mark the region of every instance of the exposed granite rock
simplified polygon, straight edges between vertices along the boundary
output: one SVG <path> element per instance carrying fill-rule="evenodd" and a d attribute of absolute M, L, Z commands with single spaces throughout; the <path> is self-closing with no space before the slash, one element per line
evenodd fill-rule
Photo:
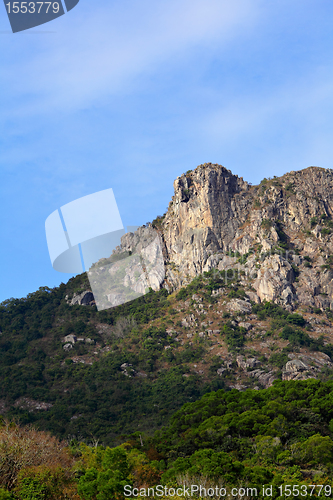
<path fill-rule="evenodd" d="M 39 411 L 44 411 L 49 410 L 53 406 L 51 403 L 41 402 L 36 401 L 32 399 L 25 397 L 21 397 L 23 398 L 19 398 L 14 404 L 14 407 L 20 408 L 26 410 L 30 412 Z"/>
<path fill-rule="evenodd" d="M 326 366 L 332 369 L 333 365 L 329 356 L 321 352 L 317 352 L 310 355 L 299 354 L 297 356 L 293 353 L 289 354 L 290 361 L 287 362 L 283 370 L 282 375 L 282 380 L 305 380 L 311 378 L 316 378 L 319 371 L 325 366 Z"/>
<path fill-rule="evenodd" d="M 240 322 L 239 322 L 238 326 L 244 328 L 248 331 L 252 328 L 252 324 L 248 322 L 244 322 L 242 321 Z"/>
<path fill-rule="evenodd" d="M 285 259 L 279 255 L 271 255 L 263 262 L 261 267 L 258 272 L 258 276 L 253 284 L 261 301 L 276 301 L 286 305 L 291 304 L 295 297 L 294 290 L 291 283 L 294 281 L 294 273 L 291 264 Z"/>
<path fill-rule="evenodd" d="M 118 246 L 114 254 L 126 252 L 140 256 L 139 263 L 144 272 L 143 285 L 138 291 L 143 293 L 145 287 L 149 286 L 154 290 L 159 290 L 161 285 L 164 281 L 165 273 L 163 251 L 164 250 L 161 238 L 157 231 L 151 225 L 140 227 L 133 233 L 126 233 L 121 239 L 121 247 Z M 127 287 L 131 284 L 131 277 L 126 275 L 124 282 Z M 136 270 L 138 269 L 133 269 L 133 277 Z"/>
<path fill-rule="evenodd" d="M 74 295 L 70 302 L 70 305 L 95 305 L 93 293 L 89 290 L 87 290 L 78 295 L 74 294 Z"/>
<path fill-rule="evenodd" d="M 121 239 L 121 245 L 116 247 L 111 256 L 100 260 L 92 265 L 88 272 L 89 281 L 93 290 L 97 305 L 99 310 L 107 309 L 135 299 L 143 295 L 148 292 L 150 287 L 154 290 L 159 290 L 165 276 L 165 272 L 163 243 L 160 235 L 151 225 L 138 228 L 134 233 L 131 232 L 124 235 Z"/>
<path fill-rule="evenodd" d="M 239 367 L 243 369 L 243 370 L 252 369 L 259 365 L 260 365 L 260 361 L 258 360 L 254 357 L 250 358 L 246 358 L 242 355 L 240 355 L 236 357 L 236 362 L 238 366 Z"/>
<path fill-rule="evenodd" d="M 297 302 L 322 308 L 333 307 L 333 270 L 319 267 L 325 266 L 329 255 L 333 252 L 333 238 L 323 228 L 321 216 L 333 217 L 333 171 L 315 167 L 296 172 L 291 172 L 279 178 L 264 182 L 259 186 L 251 186 L 220 165 L 204 164 L 192 171 L 177 178 L 174 184 L 175 193 L 164 220 L 162 229 L 166 250 L 167 286 L 176 289 L 187 283 L 196 275 L 214 268 L 224 271 L 237 268 L 253 279 L 254 291 L 248 294 L 252 301 L 272 300 L 292 309 Z M 226 252 L 238 252 L 242 255 L 259 245 L 261 249 L 261 259 L 250 255 L 243 264 Z M 310 268 L 304 259 L 304 254 L 314 260 Z M 296 276 L 293 266 L 298 266 L 299 279 L 295 281 Z M 282 240 L 285 248 L 275 249 Z M 302 254 L 296 256 L 295 249 Z"/>
<path fill-rule="evenodd" d="M 72 334 L 68 334 L 70 335 L 65 336 L 63 340 L 63 342 L 68 343 L 75 344 L 77 340 L 77 339 L 76 335 Z"/>
<path fill-rule="evenodd" d="M 132 368 L 132 364 L 124 363 L 119 367 L 124 375 L 130 378 L 133 376 L 135 376 L 137 372 L 136 371 L 136 370 Z"/>
<path fill-rule="evenodd" d="M 234 175 L 228 170 L 218 165 L 207 164 L 199 167 L 189 174 L 184 174 L 176 179 L 174 183 L 175 194 L 170 205 L 163 224 L 163 233 L 169 261 L 174 263 L 177 268 L 177 273 L 168 268 L 167 279 L 176 289 L 187 281 L 186 276 L 193 277 L 209 268 L 216 267 L 217 258 L 206 265 L 208 258 L 212 255 L 227 249 L 235 237 L 238 227 L 245 222 L 249 201 L 245 195 L 250 188 L 246 182 Z"/>
<path fill-rule="evenodd" d="M 252 309 L 252 307 L 250 303 L 240 299 L 232 299 L 226 306 L 229 311 L 235 312 L 250 313 Z"/>
<path fill-rule="evenodd" d="M 308 378 L 312 378 L 314 374 L 310 374 L 309 371 L 311 370 L 309 366 L 299 359 L 294 359 L 287 362 L 283 374 L 283 380 L 304 380 Z M 309 373 L 303 373 L 307 371 Z"/>
<path fill-rule="evenodd" d="M 267 372 L 263 370 L 257 369 L 252 371 L 248 372 L 248 375 L 252 377 L 257 378 L 259 383 L 265 388 L 267 388 L 271 386 L 276 378 L 276 373 L 273 371 L 269 371 Z"/>

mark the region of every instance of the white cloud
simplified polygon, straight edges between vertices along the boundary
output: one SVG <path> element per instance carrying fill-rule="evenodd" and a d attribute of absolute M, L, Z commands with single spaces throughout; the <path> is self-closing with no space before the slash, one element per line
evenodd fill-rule
<path fill-rule="evenodd" d="M 239 37 L 253 27 L 259 14 L 258 3 L 251 0 L 239 0 L 235 2 L 216 0 L 177 0 L 160 2 L 142 1 L 114 3 L 80 3 L 72 12 L 53 22 L 52 28 L 58 32 L 40 38 L 19 34 L 13 43 L 8 41 L 5 50 L 10 51 L 6 61 L 11 60 L 2 71 L 3 88 L 9 101 L 10 116 L 33 116 L 40 113 L 61 112 L 67 113 L 72 110 L 84 108 L 120 92 L 133 90 L 133 78 L 143 73 L 153 73 L 164 64 L 178 64 L 186 55 L 187 51 L 201 44 L 218 44 L 221 49 L 231 41 Z M 14 95 L 21 97 L 15 100 Z"/>
<path fill-rule="evenodd" d="M 227 102 L 217 95 L 216 101 L 221 103 L 218 109 L 210 110 L 202 120 L 199 129 L 212 144 L 221 141 L 228 143 L 246 141 L 260 138 L 263 140 L 280 129 L 280 137 L 284 133 L 289 134 L 294 127 L 296 134 L 301 134 L 306 141 L 310 140 L 313 133 L 321 134 L 324 127 L 332 127 L 330 117 L 329 108 L 333 108 L 332 82 L 333 74 L 330 68 L 312 68 L 307 68 L 309 74 L 303 74 L 293 78 L 292 82 L 288 79 L 281 84 L 259 93 L 257 88 L 249 89 L 246 95 L 237 95 L 229 98 Z M 305 142 L 304 147 L 309 146 L 309 142 Z"/>

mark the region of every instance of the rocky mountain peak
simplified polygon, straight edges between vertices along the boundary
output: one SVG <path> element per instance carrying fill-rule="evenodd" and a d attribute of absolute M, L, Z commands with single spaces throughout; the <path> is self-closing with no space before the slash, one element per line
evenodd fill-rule
<path fill-rule="evenodd" d="M 333 170 L 316 167 L 310 167 L 300 171 L 292 171 L 282 176 L 262 180 L 259 185 L 253 186 L 220 165 L 207 163 L 178 177 L 174 183 L 174 195 L 161 225 L 161 230 L 165 246 L 167 274 L 164 286 L 173 289 L 178 289 L 202 272 L 216 268 L 221 271 L 235 268 L 249 279 L 249 285 L 255 289 L 258 301 L 267 300 L 279 301 L 282 305 L 294 308 L 298 303 L 323 308 L 330 307 L 333 292 L 331 262 L 333 251 L 331 231 L 333 224 Z"/>

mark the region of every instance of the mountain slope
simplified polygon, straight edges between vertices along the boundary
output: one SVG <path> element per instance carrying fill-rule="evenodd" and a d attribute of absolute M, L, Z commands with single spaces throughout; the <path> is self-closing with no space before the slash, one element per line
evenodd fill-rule
<path fill-rule="evenodd" d="M 128 303 L 98 313 L 94 305 L 80 305 L 81 297 L 88 297 L 89 283 L 85 273 L 54 289 L 43 288 L 23 299 L 11 299 L 0 304 L 0 413 L 31 422 L 62 437 L 70 435 L 86 439 L 93 435 L 107 444 L 116 442 L 120 435 L 137 431 L 152 431 L 166 423 L 170 415 L 184 403 L 194 401 L 208 391 L 268 387 L 277 379 L 302 380 L 310 378 L 332 379 L 333 338 L 331 304 L 333 272 L 331 268 L 332 184 L 333 172 L 313 167 L 262 182 L 259 186 L 251 186 L 219 165 L 205 164 L 175 180 L 175 195 L 165 216 L 156 218 L 152 225 L 160 232 L 164 247 L 166 278 L 160 289 Z M 130 252 L 134 234 L 122 238 L 122 248 Z"/>
<path fill-rule="evenodd" d="M 159 222 L 164 239 L 167 256 L 167 286 L 178 288 L 196 275 L 214 268 L 224 270 L 233 267 L 252 277 L 257 273 L 253 286 L 260 300 L 272 300 L 291 307 L 301 304 L 324 309 L 330 307 L 333 292 L 332 277 L 333 248 L 331 230 L 333 226 L 333 171 L 315 167 L 296 172 L 291 172 L 279 178 L 265 179 L 257 186 L 252 186 L 219 165 L 205 164 L 177 178 L 174 184 L 175 193 L 165 217 Z M 259 260 L 249 259 L 243 267 L 236 257 L 247 255 L 254 249 Z M 225 258 L 229 254 L 233 260 Z"/>

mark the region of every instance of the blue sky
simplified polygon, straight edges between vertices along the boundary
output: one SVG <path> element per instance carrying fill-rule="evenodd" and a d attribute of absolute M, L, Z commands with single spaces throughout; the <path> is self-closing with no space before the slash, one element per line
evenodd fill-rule
<path fill-rule="evenodd" d="M 0 12 L 0 180 L 1 274 L 0 301 L 13 297 L 22 297 L 44 285 L 52 287 L 68 280 L 70 275 L 58 273 L 52 269 L 46 244 L 44 224 L 49 214 L 67 202 L 112 186 L 125 225 L 141 225 L 164 213 L 173 192 L 173 180 L 184 172 L 206 162 L 219 163 L 252 183 L 257 183 L 263 178 L 314 165 L 332 169 L 333 139 L 333 2 L 318 0 L 263 0 L 121 0 L 80 0 L 78 6 L 65 15 L 47 24 L 22 33 L 11 34 L 4 6 Z"/>

